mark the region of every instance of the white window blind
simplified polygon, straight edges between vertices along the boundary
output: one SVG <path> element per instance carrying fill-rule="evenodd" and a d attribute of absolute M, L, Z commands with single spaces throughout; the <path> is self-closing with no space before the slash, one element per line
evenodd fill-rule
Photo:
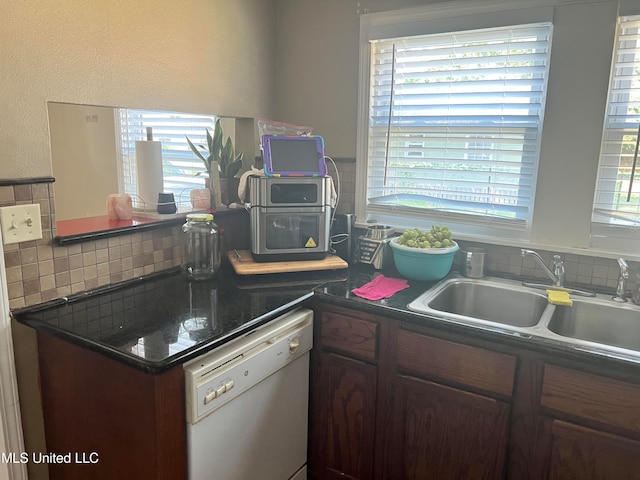
<path fill-rule="evenodd" d="M 367 210 L 369 217 L 388 214 L 419 217 L 428 212 L 443 212 L 463 223 L 492 223 L 519 230 L 527 229 L 531 217 L 547 83 L 552 23 L 530 24 L 371 41 L 371 52 L 368 137 Z"/>
<path fill-rule="evenodd" d="M 615 45 L 607 104 L 594 203 L 592 233 L 604 233 L 603 227 L 610 226 L 609 233 L 612 234 L 616 226 L 621 227 L 619 233 L 623 234 L 630 229 L 637 230 L 640 225 L 640 160 L 638 156 L 640 141 L 640 17 L 620 17 Z"/>
<path fill-rule="evenodd" d="M 174 193 L 177 203 L 185 205 L 189 203 L 189 191 L 194 188 L 203 188 L 206 176 L 197 174 L 206 172 L 203 163 L 188 147 L 186 136 L 196 145 L 202 144 L 206 145 L 206 129 L 213 131 L 216 117 L 163 111 L 124 109 L 117 109 L 116 124 L 119 128 L 120 156 L 120 191 L 134 195 L 134 205 L 138 206 L 137 191 L 135 141 L 147 139 L 146 128 L 152 127 L 153 139 L 162 142 L 162 152 L 164 191 Z M 154 202 L 158 199 L 143 199 L 148 202 Z"/>

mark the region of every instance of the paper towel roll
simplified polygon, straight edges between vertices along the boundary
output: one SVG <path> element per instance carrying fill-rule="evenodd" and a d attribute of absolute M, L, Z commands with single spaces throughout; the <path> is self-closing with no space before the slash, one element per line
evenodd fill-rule
<path fill-rule="evenodd" d="M 161 141 L 136 141 L 135 146 L 137 169 L 137 187 L 138 195 L 145 203 L 145 210 L 155 210 L 156 206 L 155 203 L 158 197 L 158 193 L 163 192 L 163 171 Z"/>

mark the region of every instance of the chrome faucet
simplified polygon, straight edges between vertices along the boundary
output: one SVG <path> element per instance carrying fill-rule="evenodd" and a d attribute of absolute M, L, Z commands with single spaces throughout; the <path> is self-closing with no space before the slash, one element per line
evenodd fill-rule
<path fill-rule="evenodd" d="M 564 287 L 565 275 L 565 270 L 563 260 L 560 255 L 553 255 L 553 272 L 546 266 L 542 258 L 534 250 L 521 249 L 521 253 L 522 257 L 528 256 L 532 256 L 548 277 L 552 280 L 553 284 L 549 285 L 534 283 L 523 282 L 523 285 L 534 288 L 543 289 L 553 288 L 551 289 L 562 290 L 574 294 L 589 297 L 594 297 L 596 296 L 595 292 Z"/>
<path fill-rule="evenodd" d="M 553 255 L 553 265 L 554 271 L 552 272 L 545 264 L 543 260 L 538 253 L 532 250 L 525 249 L 521 249 L 521 254 L 523 258 L 526 256 L 532 256 L 546 274 L 552 281 L 554 287 L 563 287 L 564 283 L 565 273 L 563 261 L 560 255 Z"/>
<path fill-rule="evenodd" d="M 616 291 L 616 295 L 611 299 L 616 302 L 622 303 L 627 301 L 626 296 L 625 298 L 627 287 L 627 281 L 629 277 L 628 265 L 623 258 L 618 258 L 618 263 L 620 270 Z"/>

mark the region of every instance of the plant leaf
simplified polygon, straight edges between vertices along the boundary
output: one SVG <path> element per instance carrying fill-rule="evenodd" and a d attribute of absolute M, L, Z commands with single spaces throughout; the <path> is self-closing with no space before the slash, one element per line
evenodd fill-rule
<path fill-rule="evenodd" d="M 190 140 L 189 138 L 185 136 L 189 146 L 193 153 L 197 156 L 205 163 L 205 168 L 206 166 L 208 171 L 208 164 L 207 160 L 198 149 Z M 201 144 L 200 147 L 204 149 L 204 148 Z"/>
<path fill-rule="evenodd" d="M 229 136 L 223 148 L 220 161 L 222 172 L 222 177 L 229 178 L 227 171 L 230 164 L 233 160 L 234 150 L 231 138 Z"/>
<path fill-rule="evenodd" d="M 213 144 L 213 139 L 210 132 L 208 128 L 206 130 L 207 145 L 208 147 L 208 151 L 211 155 Z"/>
<path fill-rule="evenodd" d="M 210 148 L 210 152 L 214 161 L 220 162 L 221 158 L 222 142 L 223 133 L 222 130 L 221 119 L 217 119 L 215 124 L 214 133 L 211 144 Z"/>
<path fill-rule="evenodd" d="M 236 174 L 241 170 L 242 166 L 242 161 L 243 160 L 239 159 L 227 165 L 227 169 L 225 178 L 230 178 L 235 177 Z"/>
<path fill-rule="evenodd" d="M 217 163 L 221 178 L 232 178 L 241 170 L 242 166 L 243 153 L 235 154 L 233 142 L 229 136 L 223 145 L 223 133 L 221 121 L 219 117 L 215 123 L 213 134 L 206 128 L 206 133 L 207 145 L 195 145 L 185 136 L 191 150 L 203 161 L 208 174 L 211 176 L 211 171 L 215 162 Z M 203 153 L 209 154 L 205 157 Z"/>

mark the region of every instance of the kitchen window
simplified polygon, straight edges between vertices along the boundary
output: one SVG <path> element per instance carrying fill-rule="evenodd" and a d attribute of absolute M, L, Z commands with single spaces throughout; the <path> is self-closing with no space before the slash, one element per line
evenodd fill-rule
<path fill-rule="evenodd" d="M 501 234 L 509 238 L 526 238 L 531 222 L 551 48 L 552 26 L 550 9 L 538 8 L 522 13 L 500 11 L 492 15 L 427 19 L 410 23 L 381 20 L 376 15 L 362 17 L 361 32 L 366 43 L 362 52 L 361 77 L 367 80 L 360 110 L 358 159 L 366 158 L 366 167 L 361 167 L 359 178 L 367 197 L 358 199 L 358 217 L 397 226 L 429 226 L 433 223 L 446 223 L 460 233 Z"/>
<path fill-rule="evenodd" d="M 205 176 L 200 175 L 206 171 L 202 162 L 189 148 L 186 139 L 187 135 L 195 145 L 206 144 L 206 129 L 214 130 L 216 117 L 172 112 L 128 109 L 116 109 L 116 133 L 119 144 L 119 170 L 120 191 L 133 195 L 134 205 L 142 207 L 137 196 L 137 179 L 135 142 L 147 139 L 147 127 L 152 127 L 153 139 L 162 142 L 162 154 L 164 191 L 173 193 L 178 203 L 184 205 L 189 204 L 190 190 L 194 188 L 204 188 Z M 143 199 L 147 202 L 156 202 L 158 199 Z"/>
<path fill-rule="evenodd" d="M 607 101 L 592 219 L 592 234 L 591 241 L 594 246 L 609 247 L 614 243 L 626 240 L 640 240 L 640 162 L 639 154 L 640 143 L 640 16 L 633 17 L 619 17 Z"/>

